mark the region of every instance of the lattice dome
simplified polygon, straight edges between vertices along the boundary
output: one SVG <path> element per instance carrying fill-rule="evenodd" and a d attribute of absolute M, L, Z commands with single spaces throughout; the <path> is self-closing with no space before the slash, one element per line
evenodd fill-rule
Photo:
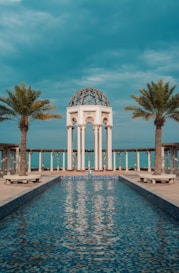
<path fill-rule="evenodd" d="M 110 106 L 110 103 L 106 96 L 105 97 L 104 93 L 94 88 L 84 88 L 84 89 L 77 91 L 72 98 L 69 103 L 69 107 L 80 105 L 95 105 Z"/>

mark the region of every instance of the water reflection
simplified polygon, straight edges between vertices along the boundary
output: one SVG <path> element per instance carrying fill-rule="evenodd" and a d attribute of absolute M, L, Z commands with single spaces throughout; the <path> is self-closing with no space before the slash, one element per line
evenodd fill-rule
<path fill-rule="evenodd" d="M 84 180 L 74 184 L 74 181 L 69 182 L 67 186 L 67 192 L 65 208 L 65 219 L 64 224 L 68 230 L 68 234 L 76 238 L 76 242 L 83 247 L 87 244 L 93 246 L 97 249 L 100 247 L 107 247 L 118 240 L 119 240 L 118 232 L 114 232 L 115 229 L 114 224 L 113 216 L 115 211 L 114 204 L 113 189 L 114 191 L 113 184 L 111 181 L 104 183 L 101 181 L 88 181 Z M 91 183 L 90 187 L 93 187 L 93 193 L 89 195 L 88 187 L 88 183 Z M 71 242 L 68 247 L 72 247 Z"/>

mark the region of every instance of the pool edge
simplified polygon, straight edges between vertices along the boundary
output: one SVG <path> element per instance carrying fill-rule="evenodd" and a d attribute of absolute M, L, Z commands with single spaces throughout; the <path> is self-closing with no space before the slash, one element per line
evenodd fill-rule
<path fill-rule="evenodd" d="M 9 201 L 7 201 L 0 205 L 0 220 L 6 217 L 20 207 L 24 205 L 37 196 L 43 192 L 47 189 L 55 184 L 60 180 L 60 176 L 52 179 L 39 185 L 36 187 L 31 189 L 24 193 L 22 193 L 15 197 Z"/>
<path fill-rule="evenodd" d="M 155 193 L 154 193 L 147 189 L 137 184 L 128 178 L 124 176 L 119 176 L 121 181 L 137 192 L 143 196 L 148 200 L 164 211 L 165 213 L 169 215 L 176 220 L 178 220 L 179 222 L 179 206 L 176 205 L 170 201 L 167 200 Z"/>

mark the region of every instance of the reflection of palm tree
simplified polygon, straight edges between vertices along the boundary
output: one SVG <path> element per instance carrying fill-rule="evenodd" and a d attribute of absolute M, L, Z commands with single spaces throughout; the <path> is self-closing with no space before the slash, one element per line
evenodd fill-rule
<path fill-rule="evenodd" d="M 171 118 L 179 123 L 179 93 L 172 96 L 172 94 L 176 86 L 169 88 L 169 82 L 165 83 L 161 80 L 157 83 L 152 82 L 147 84 L 147 90 L 143 89 L 139 90 L 141 94 L 139 97 L 133 94 L 131 96 L 140 106 L 128 106 L 123 109 L 133 111 L 133 115 L 132 118 L 135 119 L 139 118 L 143 118 L 148 121 L 150 118 L 154 118 L 154 123 L 156 127 L 155 136 L 155 154 L 154 173 L 160 175 L 161 173 L 161 163 L 162 159 L 161 156 L 162 134 L 162 127 L 165 123 L 168 118 Z"/>
<path fill-rule="evenodd" d="M 27 134 L 29 126 L 30 119 L 47 120 L 56 118 L 58 119 L 63 117 L 59 114 L 50 113 L 49 111 L 56 109 L 56 106 L 51 104 L 49 99 L 43 100 L 38 99 L 41 94 L 41 91 L 35 91 L 31 89 L 31 87 L 26 88 L 25 82 L 18 86 L 14 86 L 15 92 L 13 93 L 7 89 L 8 96 L 7 98 L 0 96 L 0 100 L 3 104 L 0 105 L 0 121 L 16 119 L 18 120 L 18 125 L 20 129 L 21 133 L 21 140 L 20 159 L 21 157 L 20 164 L 20 175 L 26 175 L 26 142 Z"/>

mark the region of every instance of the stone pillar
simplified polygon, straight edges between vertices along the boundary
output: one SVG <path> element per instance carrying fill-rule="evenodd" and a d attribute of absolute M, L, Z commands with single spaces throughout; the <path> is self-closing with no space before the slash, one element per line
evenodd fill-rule
<path fill-rule="evenodd" d="M 56 161 L 57 167 L 57 171 L 59 171 L 60 167 L 60 153 L 58 152 L 57 151 L 56 158 L 57 156 Z"/>
<path fill-rule="evenodd" d="M 149 151 L 147 152 L 148 158 L 148 172 L 151 172 L 151 152 Z"/>
<path fill-rule="evenodd" d="M 103 169 L 102 162 L 102 127 L 100 124 L 99 129 L 98 135 L 99 147 L 99 170 L 102 170 Z"/>
<path fill-rule="evenodd" d="M 68 128 L 67 135 L 67 143 L 68 141 L 67 145 L 68 155 L 67 154 L 68 159 L 67 168 L 68 170 L 72 170 L 72 159 L 73 143 L 73 127 L 71 126 L 66 127 Z"/>
<path fill-rule="evenodd" d="M 174 169 L 174 157 L 173 148 L 170 148 L 170 173 L 173 173 Z"/>
<path fill-rule="evenodd" d="M 116 168 L 116 152 L 114 150 L 113 155 L 113 169 L 115 172 Z"/>
<path fill-rule="evenodd" d="M 128 152 L 126 150 L 125 154 L 126 158 L 126 169 L 124 170 L 128 171 Z"/>
<path fill-rule="evenodd" d="M 112 129 L 111 131 L 112 127 L 111 126 L 107 126 L 107 168 L 108 170 L 112 170 Z"/>
<path fill-rule="evenodd" d="M 42 152 L 40 150 L 39 155 L 39 166 L 38 171 L 41 172 L 42 170 Z"/>
<path fill-rule="evenodd" d="M 165 172 L 169 173 L 168 172 L 168 150 L 165 150 L 165 155 L 164 153 L 165 159 Z"/>
<path fill-rule="evenodd" d="M 84 170 L 85 170 L 85 126 L 82 126 L 81 129 L 81 149 L 82 147 L 81 152 L 81 169 Z"/>
<path fill-rule="evenodd" d="M 50 152 L 50 171 L 53 172 L 53 160 L 54 152 Z"/>
<path fill-rule="evenodd" d="M 62 168 L 64 172 L 65 169 L 65 152 L 63 152 L 62 157 Z"/>
<path fill-rule="evenodd" d="M 28 171 L 30 174 L 31 170 L 31 156 L 32 152 L 30 150 L 28 153 Z"/>
<path fill-rule="evenodd" d="M 96 124 L 94 127 L 94 152 L 95 166 L 94 165 L 96 171 L 97 169 L 98 171 L 98 128 Z"/>
<path fill-rule="evenodd" d="M 118 157 L 119 155 L 119 170 L 122 170 L 122 156 L 120 152 L 119 151 Z"/>
<path fill-rule="evenodd" d="M 10 149 L 7 149 L 7 165 L 6 163 L 7 169 L 7 174 L 10 174 L 10 167 L 11 169 L 10 164 Z"/>
<path fill-rule="evenodd" d="M 16 164 L 16 168 L 15 166 L 16 174 L 19 172 L 19 162 L 20 158 L 19 151 L 19 147 L 16 148 L 16 155 L 15 156 L 16 160 L 15 158 Z"/>
<path fill-rule="evenodd" d="M 163 146 L 161 149 L 161 156 L 162 160 L 161 158 L 162 162 L 162 172 L 166 171 L 165 170 L 165 149 Z"/>
<path fill-rule="evenodd" d="M 79 125 L 77 128 L 77 170 L 81 170 L 81 128 Z"/>
<path fill-rule="evenodd" d="M 137 171 L 140 171 L 140 153 L 141 152 L 137 151 Z"/>

